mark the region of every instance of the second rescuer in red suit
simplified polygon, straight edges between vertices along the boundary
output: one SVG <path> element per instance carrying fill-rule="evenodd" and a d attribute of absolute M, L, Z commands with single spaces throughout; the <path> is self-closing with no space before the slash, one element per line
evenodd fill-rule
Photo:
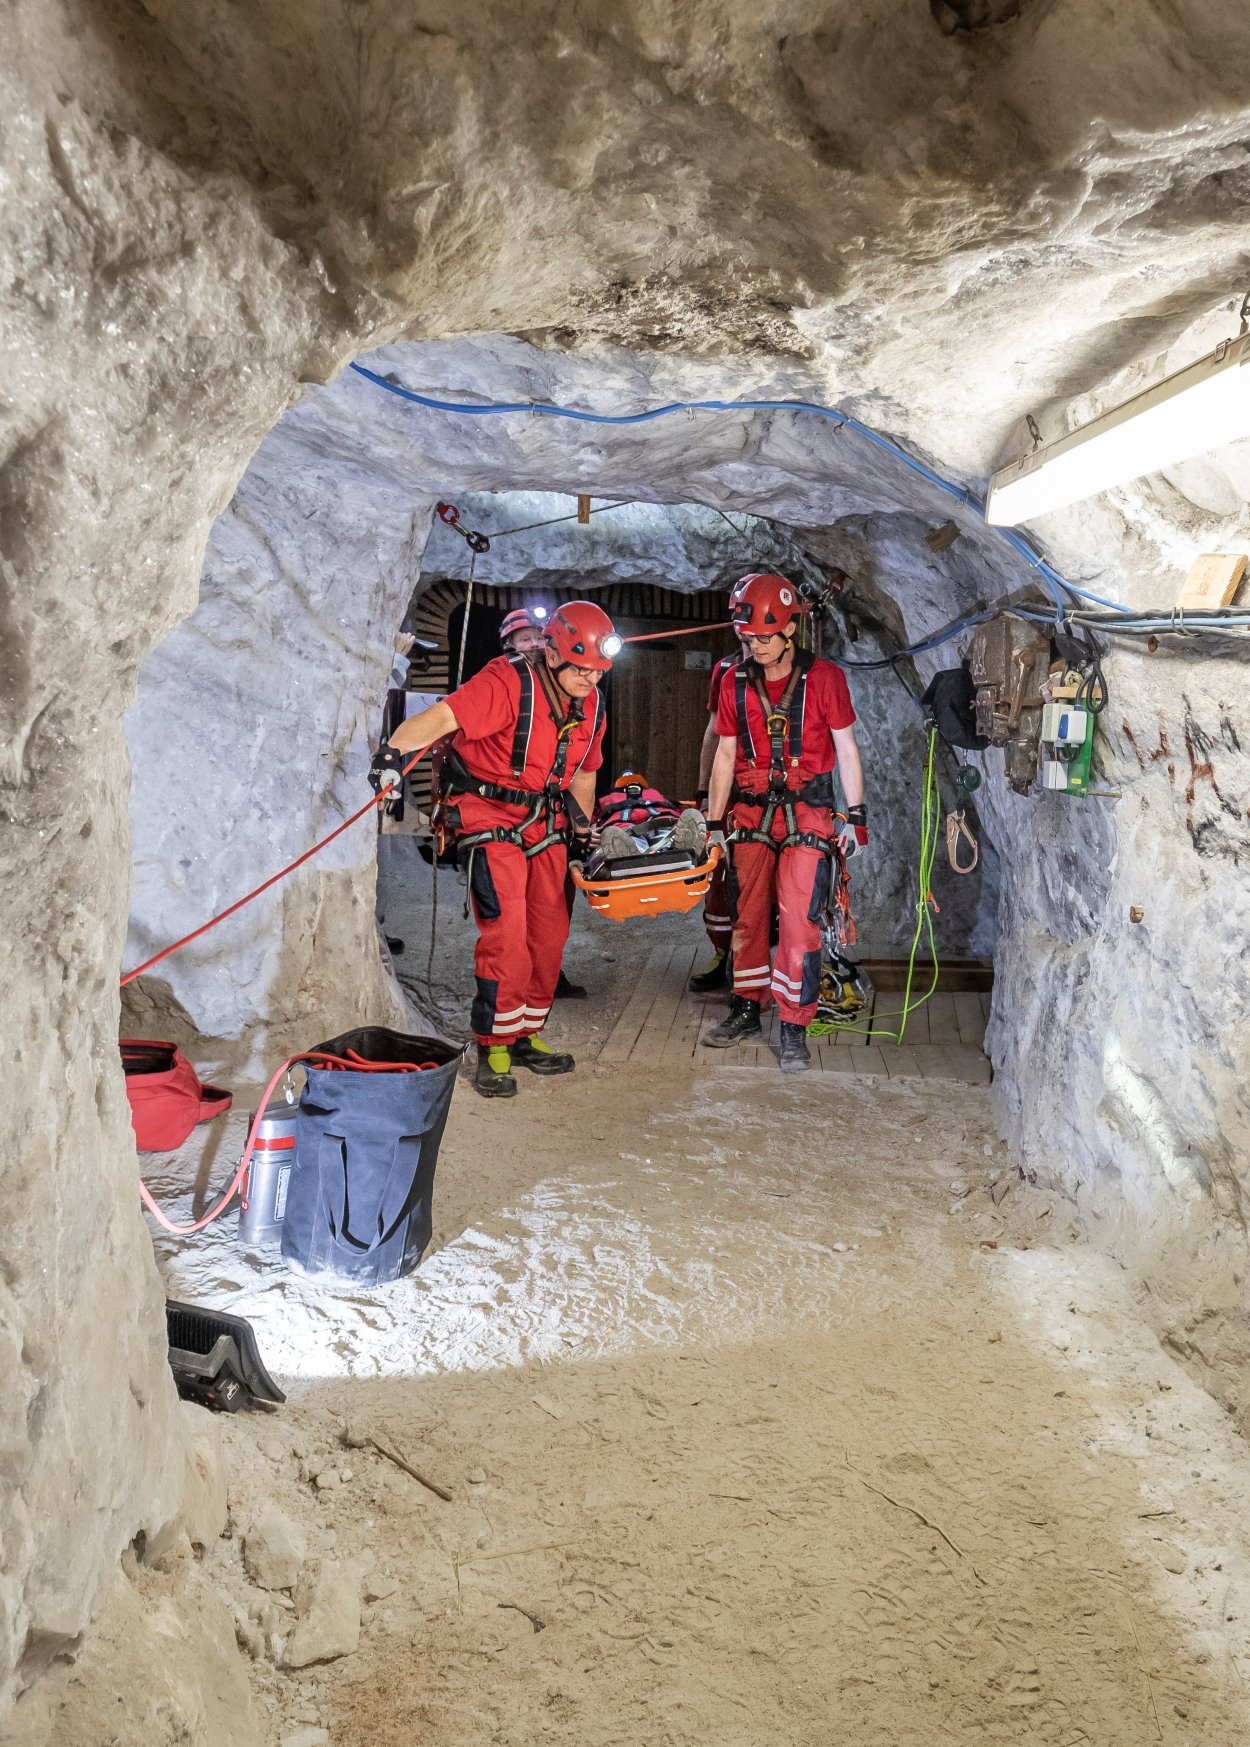
<path fill-rule="evenodd" d="M 846 856 L 867 844 L 862 771 L 854 729 L 855 715 L 842 669 L 794 647 L 798 620 L 807 610 L 792 583 L 770 572 L 743 577 L 731 593 L 730 611 L 748 658 L 723 675 L 717 706 L 717 749 L 712 767 L 708 807 L 710 832 L 723 828 L 732 807 L 732 866 L 738 891 L 733 934 L 733 995 L 729 1016 L 703 1040 L 712 1047 L 726 1047 L 759 1033 L 761 1006 L 774 999 L 781 1022 L 780 1064 L 784 1073 L 810 1066 L 805 1034 L 816 1008 L 821 970 L 820 915 L 828 896 L 834 835 Z M 839 773 L 846 804 L 835 833 L 834 769 Z M 770 915 L 775 904 L 780 928 L 775 955 L 770 955 Z"/>

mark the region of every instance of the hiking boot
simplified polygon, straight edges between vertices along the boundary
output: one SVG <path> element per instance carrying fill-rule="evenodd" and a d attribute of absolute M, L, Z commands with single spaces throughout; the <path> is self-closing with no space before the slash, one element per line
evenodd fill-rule
<path fill-rule="evenodd" d="M 477 1063 L 474 1078 L 475 1089 L 481 1096 L 508 1098 L 515 1096 L 518 1090 L 517 1083 L 511 1072 L 511 1051 L 505 1046 L 479 1044 Z"/>
<path fill-rule="evenodd" d="M 710 966 L 705 971 L 695 974 L 690 978 L 688 986 L 691 991 L 697 993 L 708 993 L 728 985 L 730 976 L 730 953 L 724 949 L 717 948 Z"/>
<path fill-rule="evenodd" d="M 600 837 L 599 848 L 605 860 L 613 860 L 636 856 L 643 852 L 633 834 L 623 827 L 610 825 L 604 828 Z"/>
<path fill-rule="evenodd" d="M 806 1036 L 806 1027 L 801 1024 L 782 1022 L 779 1055 L 780 1070 L 785 1075 L 809 1070 L 812 1064 Z"/>
<path fill-rule="evenodd" d="M 727 1016 L 701 1040 L 705 1046 L 715 1048 L 726 1048 L 746 1039 L 759 1036 L 761 1032 L 760 1006 L 757 1002 L 735 994 L 731 997 L 730 1008 Z"/>
<path fill-rule="evenodd" d="M 574 983 L 569 980 L 561 968 L 553 995 L 553 999 L 587 999 L 587 991 L 585 987 Z"/>
<path fill-rule="evenodd" d="M 511 1052 L 513 1062 L 539 1075 L 549 1076 L 562 1074 L 572 1071 L 575 1066 L 575 1058 L 570 1054 L 556 1052 L 541 1036 L 535 1035 L 518 1039 Z"/>
<path fill-rule="evenodd" d="M 691 855 L 696 864 L 703 860 L 707 841 L 707 826 L 703 816 L 697 809 L 687 808 L 681 814 L 672 831 L 672 846 Z"/>

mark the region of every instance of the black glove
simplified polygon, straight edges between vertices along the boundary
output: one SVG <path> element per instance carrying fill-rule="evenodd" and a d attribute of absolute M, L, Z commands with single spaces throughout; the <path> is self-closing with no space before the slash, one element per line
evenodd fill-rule
<path fill-rule="evenodd" d="M 402 776 L 405 757 L 384 741 L 374 753 L 368 775 L 370 784 L 376 794 L 398 788 Z"/>

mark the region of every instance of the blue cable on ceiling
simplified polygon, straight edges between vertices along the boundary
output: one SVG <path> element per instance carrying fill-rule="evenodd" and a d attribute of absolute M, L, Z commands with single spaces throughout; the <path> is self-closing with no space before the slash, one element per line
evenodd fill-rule
<path fill-rule="evenodd" d="M 349 368 L 385 391 L 430 410 L 473 416 L 531 414 L 609 426 L 631 427 L 686 411 L 739 412 L 778 411 L 805 412 L 837 422 L 901 462 L 933 486 L 984 517 L 984 503 L 973 494 L 934 471 L 894 441 L 839 410 L 816 403 L 799 400 L 762 399 L 673 401 L 638 413 L 611 415 L 540 402 L 462 402 L 445 400 L 407 389 L 357 362 Z M 1068 582 L 1038 554 L 1026 538 L 1010 529 L 996 528 L 992 531 L 1009 545 L 1042 579 L 1054 600 L 1057 618 L 1062 617 L 1065 604 L 1059 591 L 1124 613 L 1133 609 L 1079 589 Z"/>

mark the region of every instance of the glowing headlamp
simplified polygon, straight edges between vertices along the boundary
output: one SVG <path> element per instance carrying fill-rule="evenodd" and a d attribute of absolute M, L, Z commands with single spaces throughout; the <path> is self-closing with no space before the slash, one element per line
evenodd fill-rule
<path fill-rule="evenodd" d="M 621 652 L 623 645 L 622 639 L 619 635 L 612 633 L 602 639 L 600 646 L 600 652 L 606 659 L 612 659 Z"/>
<path fill-rule="evenodd" d="M 549 610 L 545 607 L 540 605 L 530 606 L 529 611 L 531 618 L 539 622 L 545 621 L 549 615 Z"/>

